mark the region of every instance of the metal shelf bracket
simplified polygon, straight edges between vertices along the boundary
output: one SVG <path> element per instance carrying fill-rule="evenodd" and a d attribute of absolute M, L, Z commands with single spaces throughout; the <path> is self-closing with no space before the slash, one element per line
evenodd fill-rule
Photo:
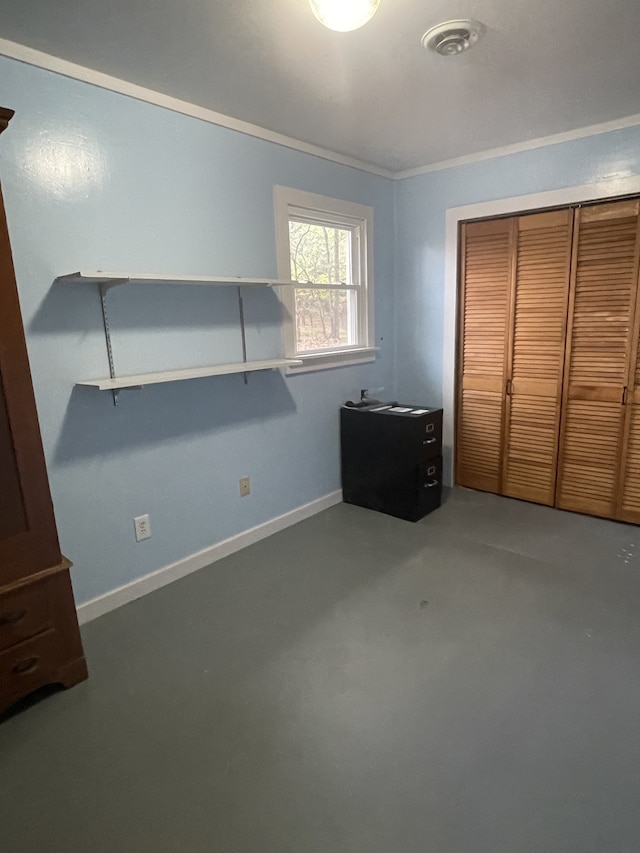
<path fill-rule="evenodd" d="M 243 362 L 247 363 L 247 355 L 246 334 L 244 310 L 244 305 L 241 286 L 237 287 L 239 310 L 239 314 L 241 333 Z M 244 371 L 243 376 L 244 384 L 248 385 L 248 372 Z"/>
<path fill-rule="evenodd" d="M 111 380 L 116 378 L 108 312 L 106 300 L 106 295 L 109 289 L 120 284 L 124 283 L 124 281 L 113 282 L 109 281 L 100 283 L 99 287 L 105 340 L 108 358 L 109 369 Z M 119 390 L 113 390 L 112 393 L 114 407 L 118 405 L 119 395 Z"/>

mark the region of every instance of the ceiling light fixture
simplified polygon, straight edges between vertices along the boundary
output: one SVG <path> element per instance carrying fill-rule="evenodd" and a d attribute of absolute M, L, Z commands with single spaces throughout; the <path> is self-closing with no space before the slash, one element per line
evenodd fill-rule
<path fill-rule="evenodd" d="M 438 25 L 429 29 L 422 38 L 422 43 L 425 48 L 432 50 L 443 56 L 455 56 L 471 48 L 479 40 L 485 29 L 481 23 L 473 20 L 455 20 Z"/>
<path fill-rule="evenodd" d="M 316 18 L 327 28 L 341 32 L 351 31 L 360 28 L 372 18 L 379 6 L 381 0 L 309 0 L 310 6 Z"/>

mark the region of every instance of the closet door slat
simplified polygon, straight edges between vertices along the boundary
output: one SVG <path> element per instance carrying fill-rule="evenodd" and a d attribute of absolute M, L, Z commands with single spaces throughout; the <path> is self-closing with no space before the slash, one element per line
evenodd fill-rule
<path fill-rule="evenodd" d="M 515 286 L 511 326 L 509 375 L 511 379 L 506 406 L 505 448 L 502 487 L 503 494 L 549 505 L 554 503 L 570 269 L 573 216 L 569 209 L 519 217 L 517 223 Z"/>
<path fill-rule="evenodd" d="M 624 462 L 622 468 L 623 474 L 620 492 L 620 503 L 617 517 L 623 520 L 640 524 L 640 405 L 636 403 L 627 407 L 627 422 L 625 434 Z"/>
<path fill-rule="evenodd" d="M 488 221 L 463 225 L 462 241 L 460 341 L 456 457 L 456 482 L 461 485 L 493 492 L 500 492 L 507 345 L 513 270 L 512 258 L 514 219 Z"/>
<path fill-rule="evenodd" d="M 609 517 L 616 516 L 619 500 L 620 471 L 625 415 L 624 401 L 630 369 L 637 285 L 639 204 L 637 200 L 602 204 L 576 211 L 569 328 L 567 339 L 563 409 L 557 495 L 557 505 L 561 508 Z"/>
<path fill-rule="evenodd" d="M 626 398 L 622 456 L 620 468 L 621 478 L 618 494 L 617 518 L 640 525 L 640 280 L 640 213 L 638 220 L 638 237 L 636 243 L 636 258 L 635 277 L 637 285 L 636 310 L 633 327 L 629 376 Z"/>

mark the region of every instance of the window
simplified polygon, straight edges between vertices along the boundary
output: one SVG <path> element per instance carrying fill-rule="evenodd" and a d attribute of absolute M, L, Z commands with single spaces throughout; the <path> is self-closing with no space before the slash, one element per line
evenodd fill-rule
<path fill-rule="evenodd" d="M 281 289 L 281 297 L 287 312 L 284 328 L 286 354 L 303 360 L 303 366 L 289 368 L 288 372 L 301 372 L 374 360 L 373 335 L 373 296 L 372 251 L 373 210 L 365 206 L 282 187 L 275 187 L 278 277 L 299 282 L 296 286 Z"/>

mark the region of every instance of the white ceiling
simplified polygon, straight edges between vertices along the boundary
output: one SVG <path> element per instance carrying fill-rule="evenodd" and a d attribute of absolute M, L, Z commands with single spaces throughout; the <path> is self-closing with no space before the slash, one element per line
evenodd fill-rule
<path fill-rule="evenodd" d="M 363 29 L 350 33 L 334 33 L 322 27 L 311 14 L 307 0 L 0 0 L 0 33 L 2 37 L 128 81 L 391 170 L 407 169 L 640 113 L 640 0 L 382 0 L 377 14 Z M 457 17 L 474 17 L 486 25 L 488 33 L 474 49 L 456 58 L 441 57 L 423 50 L 420 36 L 432 25 Z"/>

